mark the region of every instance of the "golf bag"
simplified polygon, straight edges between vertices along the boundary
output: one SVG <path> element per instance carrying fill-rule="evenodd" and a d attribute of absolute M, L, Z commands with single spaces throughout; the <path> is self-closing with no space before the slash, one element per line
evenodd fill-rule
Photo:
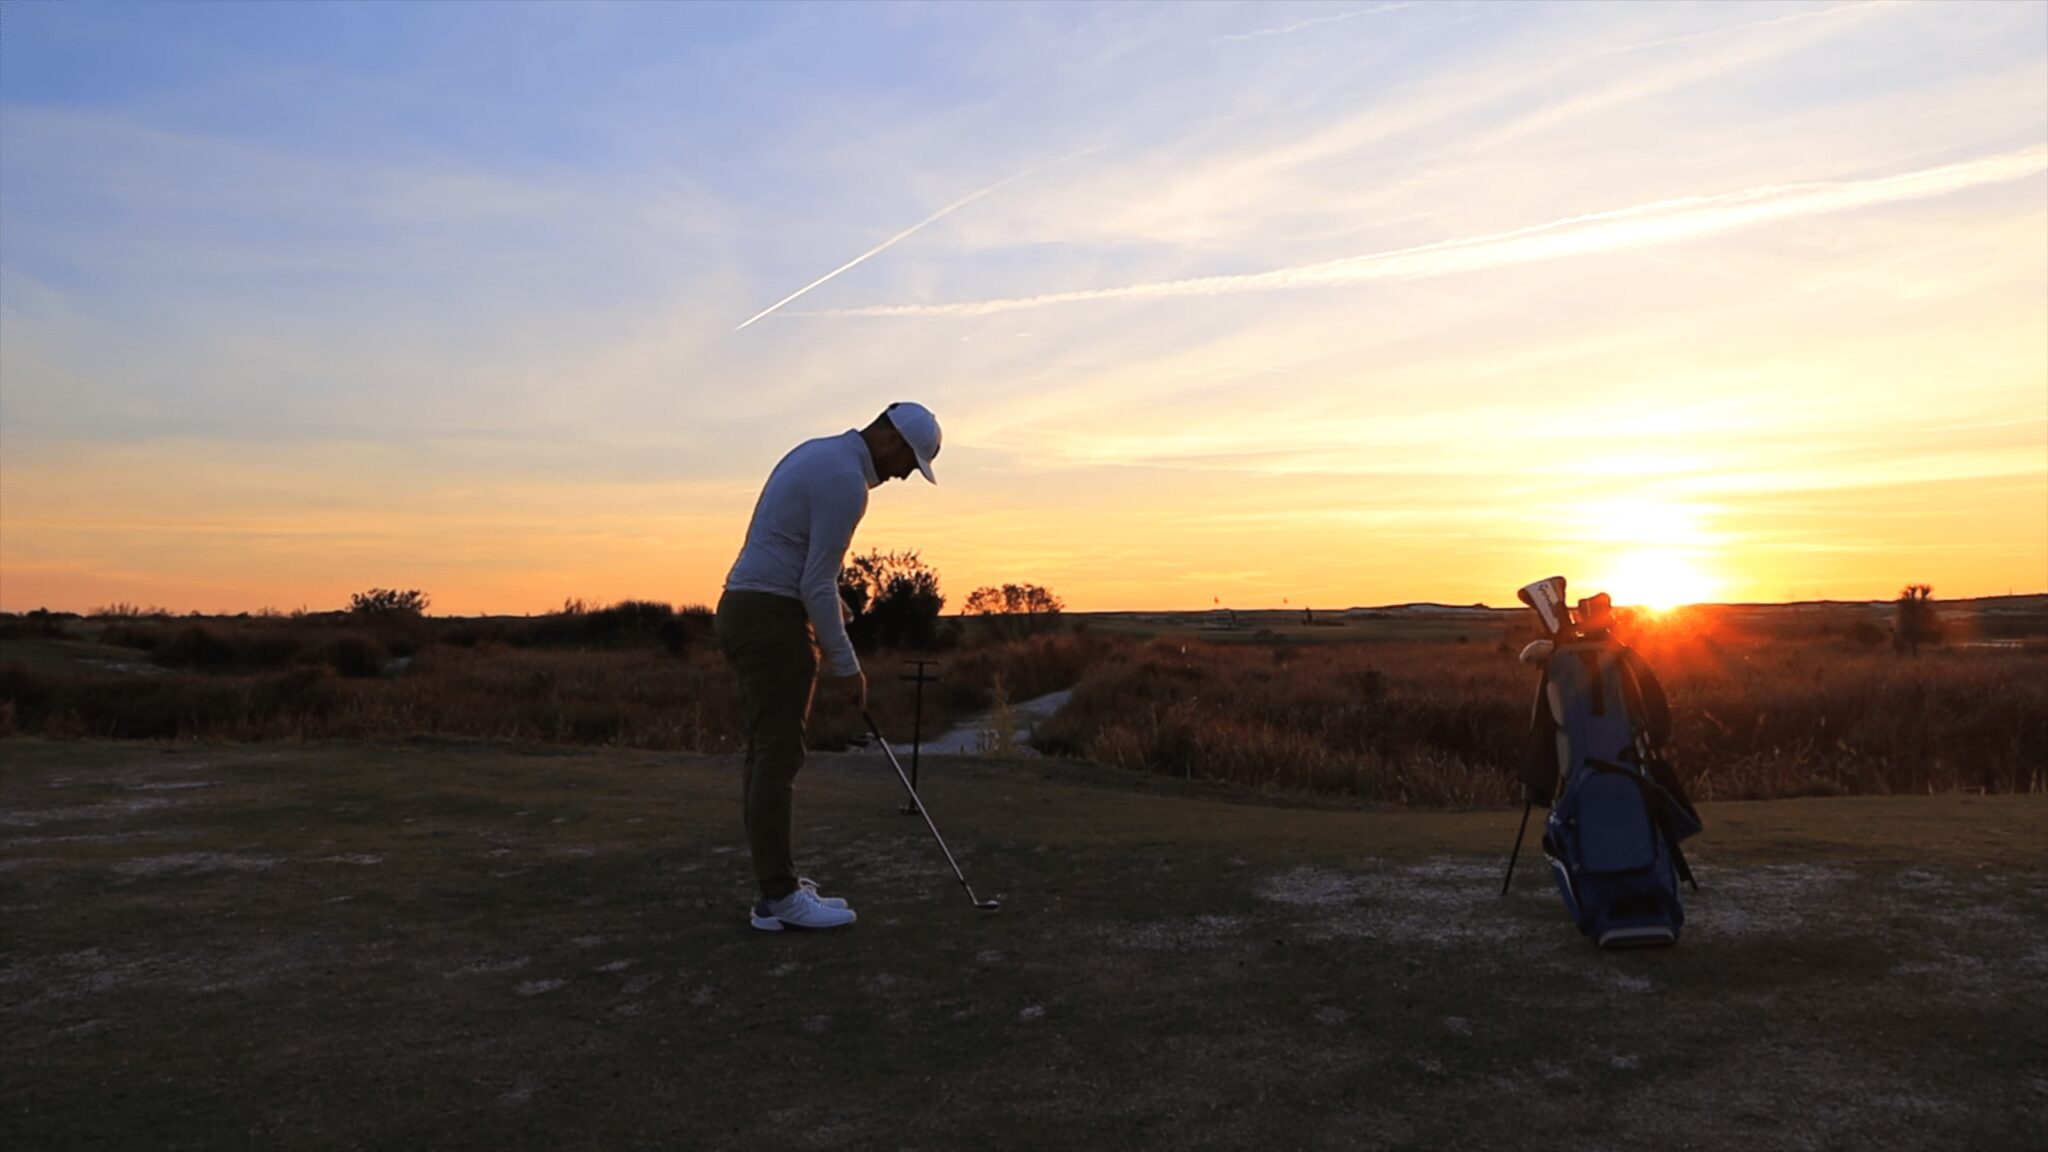
<path fill-rule="evenodd" d="M 1553 638 L 1532 644 L 1523 657 L 1544 667 L 1532 713 L 1529 750 L 1520 776 L 1530 805 L 1524 811 L 1523 830 L 1531 807 L 1540 802 L 1550 809 L 1541 843 L 1569 917 L 1582 931 L 1604 947 L 1675 943 L 1685 918 L 1679 882 L 1693 880 L 1679 843 L 1701 830 L 1700 819 L 1661 751 L 1671 735 L 1669 701 L 1652 671 L 1633 650 L 1610 634 L 1607 597 L 1582 601 L 1576 613 L 1562 609 L 1562 578 L 1553 578 L 1555 597 L 1551 612 L 1533 602 Z"/>

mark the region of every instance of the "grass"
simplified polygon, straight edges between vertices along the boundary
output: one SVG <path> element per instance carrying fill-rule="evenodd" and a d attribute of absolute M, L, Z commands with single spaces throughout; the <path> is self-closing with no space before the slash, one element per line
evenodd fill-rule
<path fill-rule="evenodd" d="M 735 748 L 741 738 L 735 688 L 704 611 L 627 601 L 611 608 L 516 620 L 349 616 L 183 619 L 122 615 L 87 621 L 0 617 L 0 732 L 67 738 L 227 740 L 390 739 L 429 736 L 712 752 Z M 970 646 L 942 654 L 939 682 L 927 693 L 922 710 L 929 734 L 988 707 L 998 675 L 1021 700 L 1072 685 L 1111 642 L 1069 633 Z M 915 702 L 894 653 L 870 654 L 871 711 L 891 734 L 910 732 Z M 809 731 L 814 747 L 837 750 L 864 737 L 866 727 L 852 707 L 821 696 Z"/>
<path fill-rule="evenodd" d="M 1067 708 L 1039 731 L 1040 746 L 1126 767 L 1274 789 L 1335 793 L 1428 806 L 1483 807 L 1510 803 L 1538 673 L 1514 659 L 1515 644 L 1430 644 L 1393 640 L 1353 645 L 1208 644 L 1163 638 L 1124 645 L 1089 667 Z M 1643 635 L 1640 647 L 1671 693 L 1676 719 L 1671 754 L 1696 797 L 1738 799 L 1809 795 L 2043 791 L 2048 775 L 2048 649 L 1945 650 L 1910 658 L 1837 640 L 1792 640 L 1712 632 Z"/>
<path fill-rule="evenodd" d="M 91 620 L 38 616 L 0 618 L 0 731 L 52 737 L 265 741 L 442 737 L 719 753 L 742 740 L 733 685 L 704 610 L 630 601 L 529 619 L 430 619 L 394 613 L 199 619 L 152 616 L 138 609 Z M 1013 703 L 1072 687 L 1071 703 L 1035 733 L 1039 749 L 1177 777 L 1435 807 L 1486 808 L 1510 805 L 1537 673 L 1514 658 L 1529 630 L 1517 614 L 1389 612 L 1349 617 L 1247 612 L 1235 631 L 1205 628 L 1206 617 L 1081 616 L 1070 631 L 947 649 L 922 709 L 928 737 L 991 707 L 998 678 Z M 1632 623 L 1632 637 L 1671 690 L 1676 722 L 1672 756 L 1697 797 L 1725 799 L 1946 792 L 2040 792 L 2048 783 L 2048 643 L 2023 639 L 2011 647 L 1943 647 L 1911 659 L 1869 642 L 1874 608 L 1708 608 Z M 885 732 L 906 739 L 915 708 L 901 653 L 868 654 L 872 709 Z M 2048 623 L 2031 597 L 1950 616 L 1955 635 L 2038 636 Z M 865 732 L 852 707 L 821 698 L 809 732 L 815 748 L 842 750 Z"/>
<path fill-rule="evenodd" d="M 862 922 L 843 934 L 766 936 L 743 926 L 749 889 L 731 756 L 465 742 L 168 744 L 13 739 L 0 744 L 0 988 L 0 1143 L 8 1147 L 591 1149 L 639 1148 L 1473 1148 L 1575 1146 L 2024 1148 L 2048 1141 L 2048 799 L 1954 795 L 1708 804 L 1686 939 L 1671 951 L 1605 955 L 1576 935 L 1535 867 L 1504 901 L 1494 894 L 1515 818 L 1507 812 L 1423 812 L 1289 796 L 1073 762 L 927 758 L 925 798 L 978 892 L 1007 894 L 1001 914 L 973 912 L 879 757 L 821 754 L 800 780 L 799 844 L 806 871 L 855 900 Z"/>

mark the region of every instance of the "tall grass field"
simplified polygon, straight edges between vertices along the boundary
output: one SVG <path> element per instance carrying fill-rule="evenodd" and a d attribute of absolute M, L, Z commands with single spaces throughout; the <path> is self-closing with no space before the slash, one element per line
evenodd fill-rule
<path fill-rule="evenodd" d="M 1211 617 L 1073 617 L 1064 631 L 1023 637 L 955 624 L 941 653 L 868 652 L 873 713 L 892 738 L 909 738 L 915 713 L 928 737 L 988 710 L 995 692 L 1013 702 L 1071 689 L 1071 700 L 1032 735 L 1038 751 L 1189 779 L 1429 807 L 1482 808 L 1513 804 L 1538 673 L 1515 655 L 1532 633 L 1517 613 L 1363 613 L 1288 626 L 1295 614 L 1217 624 Z M 742 742 L 734 690 L 706 609 L 634 601 L 537 617 L 475 619 L 344 613 L 195 618 L 128 609 L 92 616 L 0 616 L 0 734 L 179 741 L 286 741 L 449 738 L 699 752 L 734 751 Z M 1626 635 L 1663 679 L 1675 709 L 1673 758 L 1698 799 L 1828 795 L 2040 792 L 2048 781 L 2048 611 L 2035 596 L 2004 612 L 1956 613 L 1958 641 L 1908 655 L 1873 640 L 1875 609 L 1698 609 L 1635 619 Z M 810 732 L 814 747 L 843 748 L 865 729 L 849 707 L 820 697 Z M 937 659 L 939 680 L 914 701 L 906 660 Z"/>

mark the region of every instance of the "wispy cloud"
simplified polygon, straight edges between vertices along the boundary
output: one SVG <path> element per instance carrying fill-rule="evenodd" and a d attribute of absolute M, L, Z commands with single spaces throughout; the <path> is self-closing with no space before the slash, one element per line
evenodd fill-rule
<path fill-rule="evenodd" d="M 1242 42 L 1261 38 L 1284 35 L 1310 28 L 1366 16 L 1379 15 L 1417 6 L 1417 0 L 1405 0 L 1373 8 L 1356 10 L 1308 19 L 1289 25 L 1226 35 L 1216 38 L 1213 43 Z"/>
<path fill-rule="evenodd" d="M 846 317 L 970 317 L 1080 302 L 1224 295 L 1305 288 L 1348 286 L 1386 280 L 1418 279 L 1518 264 L 1692 240 L 1786 220 L 1930 198 L 1980 186 L 2026 178 L 2048 170 L 2048 148 L 2034 147 L 1939 167 L 1868 180 L 1772 186 L 1712 196 L 1679 198 L 1557 220 L 1522 229 L 1257 273 L 1192 278 L 1086 290 L 939 304 L 894 304 L 821 311 L 810 315 Z"/>
<path fill-rule="evenodd" d="M 734 329 L 739 331 L 772 314 L 805 294 L 955 212 L 1015 182 L 1045 169 L 1102 150 L 1097 146 L 1031 167 L 954 201 L 911 226 L 899 232 L 750 317 Z"/>
<path fill-rule="evenodd" d="M 1592 55 L 1601 56 L 1633 52 L 1659 47 L 1693 42 L 1760 30 L 1771 27 L 1875 9 L 1896 4 L 1901 0 L 1861 0 L 1831 7 L 1806 10 L 1750 22 L 1611 47 L 1597 51 Z"/>

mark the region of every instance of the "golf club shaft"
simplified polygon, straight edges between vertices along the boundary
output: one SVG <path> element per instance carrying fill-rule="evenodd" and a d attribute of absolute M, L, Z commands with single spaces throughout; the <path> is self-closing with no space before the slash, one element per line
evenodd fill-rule
<path fill-rule="evenodd" d="M 929 828 L 960 882 L 972 901 L 978 905 L 983 902 L 976 899 L 964 875 L 897 758 L 870 715 L 864 711 L 862 715 L 870 731 L 881 746 L 910 797 L 914 806 Z"/>

